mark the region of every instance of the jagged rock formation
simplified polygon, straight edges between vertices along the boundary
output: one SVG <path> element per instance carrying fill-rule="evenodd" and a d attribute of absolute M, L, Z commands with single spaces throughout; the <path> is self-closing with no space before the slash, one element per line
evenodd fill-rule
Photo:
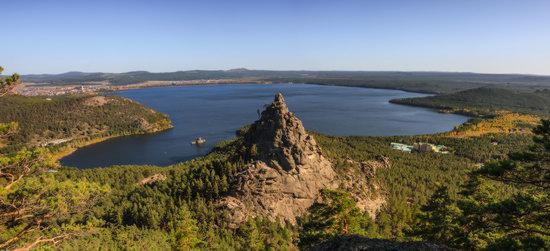
<path fill-rule="evenodd" d="M 360 210 L 368 213 L 370 217 L 374 220 L 377 214 L 382 208 L 386 202 L 382 189 L 376 179 L 376 173 L 378 169 L 382 169 L 391 168 L 391 163 L 389 158 L 384 156 L 377 156 L 373 159 L 360 162 L 355 161 L 352 159 L 347 159 L 346 163 L 349 168 L 345 168 L 338 170 L 339 188 L 350 193 L 352 197 L 356 200 L 357 206 Z"/>
<path fill-rule="evenodd" d="M 337 236 L 321 243 L 311 248 L 311 251 L 359 251 L 374 250 L 397 251 L 401 250 L 416 251 L 449 251 L 456 250 L 443 245 L 424 242 L 401 242 L 389 240 L 376 239 L 372 239 L 360 236 L 352 235 L 347 236 Z"/>
<path fill-rule="evenodd" d="M 301 166 L 311 165 L 330 164 L 323 156 L 320 148 L 312 137 L 308 135 L 303 126 L 301 121 L 289 111 L 282 94 L 277 94 L 273 103 L 266 107 L 266 109 L 262 112 L 260 120 L 256 121 L 250 128 L 248 132 L 244 135 L 245 145 L 250 148 L 256 148 L 255 152 L 250 154 L 252 158 L 266 162 L 270 166 L 277 169 L 282 169 L 288 172 L 293 171 L 299 171 L 297 168 Z"/>
<path fill-rule="evenodd" d="M 296 224 L 296 218 L 304 214 L 317 198 L 320 189 L 337 187 L 335 180 L 336 175 L 329 160 L 324 157 L 320 148 L 315 141 L 305 130 L 300 120 L 289 111 L 282 94 L 277 94 L 273 103 L 268 106 L 261 114 L 261 118 L 253 124 L 244 136 L 244 144 L 248 150 L 248 157 L 253 161 L 242 172 L 238 174 L 229 194 L 221 200 L 221 205 L 228 210 L 231 224 L 236 225 L 250 217 L 262 216 L 274 220 L 285 220 Z"/>

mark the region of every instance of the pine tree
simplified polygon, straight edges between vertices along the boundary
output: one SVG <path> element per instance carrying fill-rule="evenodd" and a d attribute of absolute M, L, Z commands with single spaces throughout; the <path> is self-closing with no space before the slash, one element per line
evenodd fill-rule
<path fill-rule="evenodd" d="M 443 243 L 448 244 L 457 242 L 457 237 L 462 230 L 462 228 L 458 220 L 461 215 L 461 211 L 450 196 L 446 186 L 440 186 L 434 193 L 428 202 L 421 208 L 421 212 L 417 218 L 414 227 L 412 235 L 421 237 L 425 240 L 438 243 Z"/>
<path fill-rule="evenodd" d="M 0 156 L 0 249 L 7 249 L 22 248 L 26 250 L 45 244 L 54 244 L 62 240 L 76 236 L 85 231 L 86 225 L 85 215 L 100 195 L 108 192 L 107 188 L 98 184 L 84 181 L 67 181 L 57 182 L 48 171 L 55 167 L 48 157 L 44 149 L 28 150 L 24 149 L 15 154 L 6 156 Z"/>
<path fill-rule="evenodd" d="M 15 86 L 21 82 L 20 77 L 17 73 L 14 73 L 14 74 L 5 78 L 4 79 L 0 78 L 0 97 L 5 95 L 9 93 Z M 2 73 L 4 69 L 0 66 L 0 74 Z"/>
<path fill-rule="evenodd" d="M 367 234 L 372 222 L 366 213 L 362 213 L 356 205 L 355 200 L 347 193 L 340 191 L 336 191 L 325 189 L 321 191 L 321 202 L 313 204 L 310 209 L 310 213 L 305 219 L 302 232 L 300 238 L 300 247 L 307 248 L 314 244 L 333 236 L 351 234 Z"/>
<path fill-rule="evenodd" d="M 175 245 L 177 250 L 199 250 L 199 246 L 202 242 L 199 237 L 198 231 L 197 222 L 192 216 L 189 210 L 186 205 L 182 205 L 179 209 L 177 213 L 175 221 L 173 224 L 173 229 L 175 241 Z"/>

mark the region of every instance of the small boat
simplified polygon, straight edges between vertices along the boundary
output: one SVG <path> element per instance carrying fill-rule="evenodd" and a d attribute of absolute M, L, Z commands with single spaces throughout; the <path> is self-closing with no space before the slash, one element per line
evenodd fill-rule
<path fill-rule="evenodd" d="M 204 144 L 207 141 L 204 138 L 200 137 L 196 138 L 193 142 L 192 140 L 191 144 L 196 145 Z"/>

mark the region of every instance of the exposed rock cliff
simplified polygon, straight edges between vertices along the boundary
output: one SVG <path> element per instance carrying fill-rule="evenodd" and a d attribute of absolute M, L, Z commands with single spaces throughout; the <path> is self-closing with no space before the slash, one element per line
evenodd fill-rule
<path fill-rule="evenodd" d="M 221 205 L 229 211 L 229 222 L 236 225 L 250 217 L 262 216 L 274 220 L 285 220 L 296 224 L 296 218 L 304 214 L 317 198 L 320 188 L 334 188 L 338 185 L 334 180 L 336 176 L 331 163 L 323 155 L 320 148 L 312 137 L 305 130 L 300 120 L 289 111 L 282 94 L 277 94 L 273 103 L 267 106 L 260 119 L 253 124 L 244 136 L 244 143 L 248 151 L 248 157 L 253 161 L 242 172 L 238 174 L 229 194 L 221 200 Z"/>
<path fill-rule="evenodd" d="M 388 157 L 378 156 L 372 159 L 366 161 L 358 162 L 348 158 L 346 161 L 346 167 L 340 166 L 338 170 L 339 189 L 349 192 L 356 200 L 358 208 L 363 211 L 368 213 L 370 217 L 374 220 L 377 214 L 386 203 L 385 197 L 383 195 L 383 190 L 376 179 L 376 173 L 378 169 L 382 169 L 391 168 L 391 163 Z"/>

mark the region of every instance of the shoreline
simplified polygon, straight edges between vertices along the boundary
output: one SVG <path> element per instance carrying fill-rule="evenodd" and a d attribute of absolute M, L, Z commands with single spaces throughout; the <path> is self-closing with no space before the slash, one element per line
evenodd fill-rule
<path fill-rule="evenodd" d="M 51 156 L 53 160 L 58 162 L 62 159 L 72 154 L 81 148 L 100 143 L 111 139 L 128 136 L 142 135 L 159 133 L 174 128 L 170 121 L 169 126 L 161 128 L 160 129 L 148 132 L 136 133 L 123 134 L 106 136 L 100 136 L 92 138 L 88 140 L 83 140 L 81 139 L 74 143 L 69 142 L 64 146 L 60 146 L 58 151 L 52 153 Z"/>
<path fill-rule="evenodd" d="M 459 115 L 471 118 L 490 118 L 495 116 L 496 115 L 492 115 L 477 113 L 475 112 L 470 110 L 458 109 L 454 109 L 450 107 L 442 106 L 438 107 L 418 104 L 415 104 L 404 102 L 399 98 L 395 99 L 393 99 L 389 100 L 389 103 L 397 105 L 409 106 L 410 107 L 424 108 L 436 111 L 436 112 L 444 114 L 450 114 Z M 420 97 L 415 97 L 418 98 L 422 98 Z"/>
<path fill-rule="evenodd" d="M 71 144 L 62 147 L 57 151 L 51 154 L 51 158 L 52 157 L 54 161 L 59 161 L 65 157 L 66 157 L 72 154 L 80 148 L 84 147 L 103 142 L 104 141 L 114 138 L 123 136 L 125 135 L 120 135 L 122 136 L 109 136 L 96 138 L 89 140 L 82 141 L 81 143 Z"/>
<path fill-rule="evenodd" d="M 337 84 L 320 83 L 312 82 L 302 82 L 300 83 L 312 85 L 334 86 L 346 87 L 365 88 L 374 89 L 387 90 L 402 91 L 410 93 L 424 94 L 435 95 L 441 94 L 442 93 L 426 91 L 418 90 L 410 90 L 405 88 L 393 87 L 373 86 L 365 86 L 351 85 L 341 84 L 343 85 Z"/>

